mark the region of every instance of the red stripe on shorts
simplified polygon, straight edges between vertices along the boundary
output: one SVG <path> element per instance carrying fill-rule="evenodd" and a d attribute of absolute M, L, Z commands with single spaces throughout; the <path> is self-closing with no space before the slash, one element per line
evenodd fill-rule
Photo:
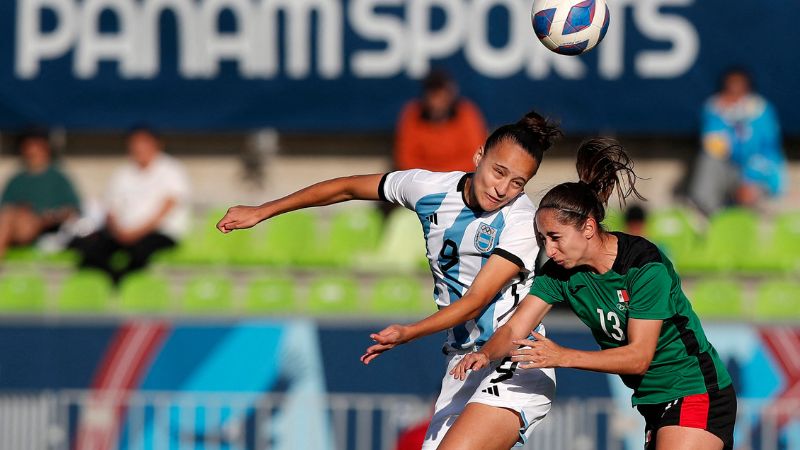
<path fill-rule="evenodd" d="M 709 400 L 708 393 L 685 396 L 682 401 L 680 413 L 679 426 L 694 428 L 707 429 L 707 424 L 709 408 Z"/>

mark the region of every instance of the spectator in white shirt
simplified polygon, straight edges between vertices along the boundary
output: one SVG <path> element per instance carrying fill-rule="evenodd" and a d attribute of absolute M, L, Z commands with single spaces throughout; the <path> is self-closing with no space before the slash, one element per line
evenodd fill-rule
<path fill-rule="evenodd" d="M 145 267 L 153 252 L 174 246 L 188 228 L 190 187 L 187 174 L 182 164 L 176 159 L 164 153 L 161 141 L 151 130 L 140 128 L 131 132 L 126 143 L 131 161 L 113 173 L 106 198 L 108 213 L 104 228 L 80 240 L 76 246 L 82 255 L 80 266 L 86 268 L 96 268 L 106 271 L 117 282 L 128 273 Z M 119 252 L 124 253 L 125 258 L 111 257 Z"/>

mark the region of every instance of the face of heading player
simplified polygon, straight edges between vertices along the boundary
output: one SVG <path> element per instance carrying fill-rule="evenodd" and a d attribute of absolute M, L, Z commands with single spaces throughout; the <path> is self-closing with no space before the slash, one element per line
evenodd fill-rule
<path fill-rule="evenodd" d="M 585 257 L 588 252 L 590 240 L 597 230 L 593 219 L 588 219 L 581 228 L 573 224 L 562 224 L 557 218 L 557 210 L 552 208 L 537 210 L 536 217 L 537 238 L 544 247 L 547 256 L 562 267 L 569 269 L 585 264 Z"/>
<path fill-rule="evenodd" d="M 523 191 L 525 185 L 535 174 L 539 166 L 538 161 L 521 147 L 515 143 L 503 140 L 487 151 L 482 148 L 477 151 L 474 158 L 476 166 L 476 172 L 468 188 L 470 206 L 479 206 L 483 211 L 492 212 L 498 210 L 507 204 Z"/>

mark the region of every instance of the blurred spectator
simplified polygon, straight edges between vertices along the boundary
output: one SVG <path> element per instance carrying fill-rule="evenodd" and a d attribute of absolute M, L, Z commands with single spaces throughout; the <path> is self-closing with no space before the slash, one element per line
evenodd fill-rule
<path fill-rule="evenodd" d="M 704 214 L 711 214 L 723 207 L 730 205 L 753 207 L 762 199 L 777 196 L 784 190 L 786 182 L 786 162 L 781 146 L 780 129 L 775 111 L 768 101 L 753 91 L 751 76 L 741 68 L 726 71 L 721 80 L 720 91 L 705 103 L 702 118 L 702 151 L 698 158 L 696 170 L 690 185 L 690 197 Z"/>
<path fill-rule="evenodd" d="M 443 172 L 454 171 L 463 171 L 470 172 L 474 170 L 473 156 L 478 148 L 483 145 L 487 136 L 486 124 L 478 108 L 469 100 L 459 97 L 457 84 L 449 75 L 441 71 L 433 71 L 422 81 L 422 98 L 408 102 L 402 111 L 396 130 L 395 155 L 395 169 L 402 170 L 417 168 Z"/>
<path fill-rule="evenodd" d="M 173 247 L 188 228 L 190 186 L 184 167 L 179 161 L 163 152 L 161 142 L 151 130 L 137 129 L 128 134 L 127 145 L 131 161 L 113 173 L 107 193 L 107 214 L 105 226 L 98 231 L 76 242 L 75 246 L 82 254 L 81 267 L 98 268 L 107 272 L 117 282 L 128 273 L 145 267 L 151 255 L 158 250 Z"/>
<path fill-rule="evenodd" d="M 20 139 L 18 146 L 21 155 L 22 167 L 9 181 L 4 188 L 0 202 L 0 260 L 4 255 L 7 248 L 13 245 L 29 245 L 45 233 L 57 231 L 63 222 L 78 216 L 79 208 L 79 200 L 74 188 L 68 177 L 59 169 L 52 159 L 52 153 L 47 134 L 43 132 L 32 132 L 24 134 Z"/>
<path fill-rule="evenodd" d="M 624 219 L 625 233 L 638 236 L 645 236 L 645 229 L 647 214 L 643 206 L 636 204 L 628 206 L 624 212 Z"/>

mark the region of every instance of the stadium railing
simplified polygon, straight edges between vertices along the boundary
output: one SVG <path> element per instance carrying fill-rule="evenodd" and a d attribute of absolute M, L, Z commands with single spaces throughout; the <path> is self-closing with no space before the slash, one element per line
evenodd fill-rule
<path fill-rule="evenodd" d="M 302 414 L 291 413 L 292 401 L 287 395 L 243 392 L 206 393 L 192 392 L 114 391 L 66 391 L 23 393 L 0 392 L 0 449 L 66 450 L 82 445 L 86 448 L 122 448 L 130 450 L 150 450 L 176 448 L 184 450 L 207 449 L 285 449 L 302 450 L 308 448 L 336 450 L 392 450 L 401 431 L 425 419 L 430 410 L 430 400 L 412 395 L 354 394 L 303 395 Z M 587 399 L 556 400 L 551 411 L 523 448 L 557 450 L 618 450 L 641 447 L 643 424 L 638 412 L 608 399 Z M 783 424 L 800 419 L 800 400 L 785 400 L 768 404 L 763 401 L 739 399 L 735 449 L 774 450 L 800 448 L 800 436 L 783 432 Z"/>

